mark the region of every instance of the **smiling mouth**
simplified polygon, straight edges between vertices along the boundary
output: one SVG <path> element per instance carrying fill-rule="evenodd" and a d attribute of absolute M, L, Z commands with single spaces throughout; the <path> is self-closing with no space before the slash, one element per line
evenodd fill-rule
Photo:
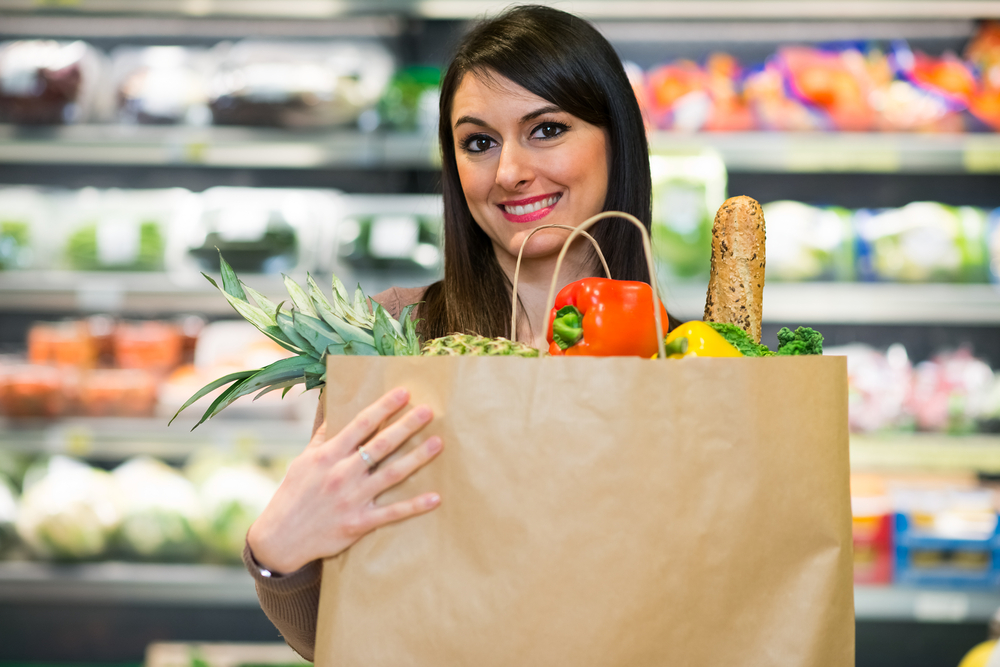
<path fill-rule="evenodd" d="M 561 198 L 561 194 L 557 194 L 529 204 L 516 206 L 500 205 L 503 210 L 508 214 L 518 216 L 525 215 L 536 212 L 542 209 L 553 205 Z"/>

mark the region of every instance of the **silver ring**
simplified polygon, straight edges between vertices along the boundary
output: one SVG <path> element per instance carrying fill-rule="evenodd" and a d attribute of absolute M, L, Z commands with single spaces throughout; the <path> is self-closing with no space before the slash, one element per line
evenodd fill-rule
<path fill-rule="evenodd" d="M 370 471 L 376 467 L 377 463 L 364 448 L 364 446 L 358 446 L 358 452 L 361 458 L 365 463 Z"/>

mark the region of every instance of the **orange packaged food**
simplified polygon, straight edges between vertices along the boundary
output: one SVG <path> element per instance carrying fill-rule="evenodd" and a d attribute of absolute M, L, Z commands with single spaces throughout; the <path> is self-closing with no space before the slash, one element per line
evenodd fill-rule
<path fill-rule="evenodd" d="M 96 346 L 86 322 L 78 321 L 66 321 L 62 322 L 40 322 L 33 324 L 28 333 L 28 359 L 33 364 L 47 364 L 80 368 L 92 368 L 95 364 L 97 353 Z"/>
<path fill-rule="evenodd" d="M 146 371 L 131 369 L 101 369 L 88 372 L 81 379 L 79 391 L 79 409 L 83 415 L 97 417 L 110 416 L 125 417 L 143 417 L 152 415 L 156 404 L 158 385 L 155 377 Z"/>
<path fill-rule="evenodd" d="M 55 367 L 42 365 L 20 365 L 3 368 L 4 379 L 0 384 L 0 404 L 6 416 L 12 418 L 50 418 L 58 416 L 64 412 L 67 402 L 63 393 L 64 383 L 64 372 Z"/>
<path fill-rule="evenodd" d="M 182 341 L 177 328 L 171 324 L 158 321 L 137 321 L 121 323 L 116 328 L 114 336 L 114 354 L 117 367 L 128 369 L 141 369 L 162 375 L 167 373 L 181 363 Z"/>

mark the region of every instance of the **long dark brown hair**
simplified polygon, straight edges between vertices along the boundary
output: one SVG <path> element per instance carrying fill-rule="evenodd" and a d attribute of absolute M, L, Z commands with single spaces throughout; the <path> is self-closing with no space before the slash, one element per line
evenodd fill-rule
<path fill-rule="evenodd" d="M 475 221 L 467 205 L 458 174 L 451 117 L 454 96 L 465 74 L 501 75 L 570 114 L 607 131 L 609 156 L 608 188 L 603 210 L 618 210 L 633 214 L 649 228 L 651 217 L 651 183 L 647 141 L 640 109 L 618 56 L 606 39 L 587 21 L 550 7 L 529 5 L 512 8 L 496 18 L 480 23 L 464 37 L 441 82 L 439 138 L 443 161 L 442 182 L 444 205 L 444 279 L 430 286 L 420 312 L 422 333 L 427 339 L 460 331 L 495 337 L 510 337 L 510 283 L 495 255 L 491 240 Z M 599 222 L 592 231 L 606 256 L 613 279 L 650 281 L 638 230 L 617 220 Z"/>

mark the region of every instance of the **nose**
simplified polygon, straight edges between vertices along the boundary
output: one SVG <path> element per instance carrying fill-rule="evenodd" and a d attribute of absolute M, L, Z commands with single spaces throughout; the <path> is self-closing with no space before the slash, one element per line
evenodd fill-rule
<path fill-rule="evenodd" d="M 516 142 L 505 142 L 502 147 L 496 173 L 496 183 L 505 190 L 513 192 L 529 182 L 533 179 L 533 172 L 530 161 L 530 152 Z"/>

